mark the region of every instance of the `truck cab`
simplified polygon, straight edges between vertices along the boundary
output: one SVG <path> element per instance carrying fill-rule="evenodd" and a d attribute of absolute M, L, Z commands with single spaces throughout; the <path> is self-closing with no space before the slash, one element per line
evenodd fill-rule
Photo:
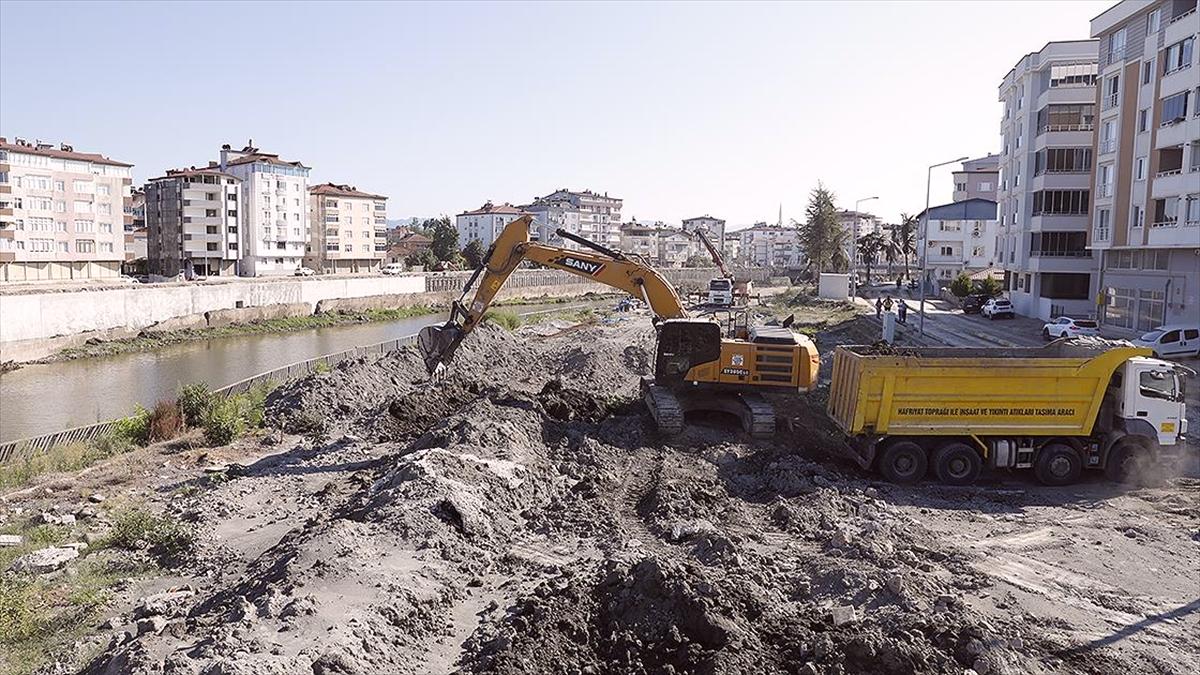
<path fill-rule="evenodd" d="M 1116 399 L 1114 428 L 1128 435 L 1154 440 L 1161 447 L 1170 447 L 1180 443 L 1187 430 L 1185 411 L 1185 387 L 1186 375 L 1178 364 L 1152 358 L 1136 357 L 1129 359 L 1116 370 L 1109 387 Z"/>
<path fill-rule="evenodd" d="M 707 299 L 708 305 L 723 306 L 733 306 L 733 295 L 734 283 L 732 279 L 722 277 L 712 279 L 709 284 Z"/>

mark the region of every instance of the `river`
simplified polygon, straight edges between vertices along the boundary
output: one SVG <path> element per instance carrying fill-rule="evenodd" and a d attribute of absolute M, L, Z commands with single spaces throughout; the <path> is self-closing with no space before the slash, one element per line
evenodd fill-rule
<path fill-rule="evenodd" d="M 0 442 L 35 436 L 128 415 L 137 403 L 149 408 L 160 399 L 173 398 L 181 385 L 204 380 L 215 389 L 251 376 L 313 357 L 391 340 L 418 332 L 423 326 L 446 320 L 433 314 L 401 320 L 329 327 L 290 332 L 218 338 L 180 343 L 151 351 L 31 365 L 0 375 Z M 592 306 L 597 303 L 582 303 L 566 305 L 530 305 L 511 308 L 520 314 Z"/>

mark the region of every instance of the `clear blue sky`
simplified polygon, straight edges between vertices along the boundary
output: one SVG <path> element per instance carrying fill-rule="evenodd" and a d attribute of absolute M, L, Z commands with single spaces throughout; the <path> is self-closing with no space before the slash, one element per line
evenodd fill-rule
<path fill-rule="evenodd" d="M 343 182 L 390 195 L 390 217 L 455 213 L 491 200 L 521 202 L 560 187 L 589 188 L 625 198 L 625 218 L 673 220 L 710 212 L 737 226 L 775 218 L 780 201 L 786 217 L 800 217 L 808 190 L 822 179 L 847 209 L 860 197 L 878 195 L 880 200 L 864 207 L 890 219 L 923 208 L 926 166 L 941 160 L 998 151 L 997 84 L 1020 57 L 1052 40 L 1088 38 L 1089 20 L 1114 2 L 1076 0 L 1063 2 L 979 2 L 627 3 L 151 3 L 1 3 L 0 8 L 0 134 L 59 141 L 135 164 L 135 181 L 216 158 L 218 146 L 253 139 L 258 147 L 313 166 L 312 180 Z M 935 200 L 949 198 L 950 174 L 935 174 Z"/>

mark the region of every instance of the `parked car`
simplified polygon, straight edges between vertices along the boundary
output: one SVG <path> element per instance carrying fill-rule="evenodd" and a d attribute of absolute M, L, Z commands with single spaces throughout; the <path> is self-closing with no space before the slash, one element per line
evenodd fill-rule
<path fill-rule="evenodd" d="M 397 275 L 404 272 L 404 264 L 397 262 L 389 263 L 381 267 L 380 272 L 385 275 Z"/>
<path fill-rule="evenodd" d="M 315 275 L 317 273 L 313 269 L 301 266 L 302 267 L 297 267 L 294 273 L 295 276 L 302 276 L 306 277 Z"/>
<path fill-rule="evenodd" d="M 1011 302 L 1005 298 L 989 298 L 983 305 L 980 310 L 980 314 L 990 320 L 994 320 L 997 318 L 1014 318 L 1014 311 Z"/>
<path fill-rule="evenodd" d="M 127 275 L 121 275 L 118 280 L 123 283 L 130 284 L 136 284 L 141 283 L 136 277 Z"/>
<path fill-rule="evenodd" d="M 961 308 L 964 314 L 979 313 L 982 307 L 990 297 L 985 294 L 969 294 L 962 299 Z"/>
<path fill-rule="evenodd" d="M 1094 337 L 1099 335 L 1098 323 L 1094 320 L 1080 319 L 1075 319 L 1068 317 L 1059 317 L 1044 325 L 1042 333 L 1044 338 L 1048 340 L 1065 337 L 1084 336 Z"/>
<path fill-rule="evenodd" d="M 1161 358 L 1200 356 L 1200 327 L 1193 325 L 1183 325 L 1175 324 L 1160 327 L 1144 334 L 1133 341 L 1135 345 L 1152 349 L 1156 357 Z"/>

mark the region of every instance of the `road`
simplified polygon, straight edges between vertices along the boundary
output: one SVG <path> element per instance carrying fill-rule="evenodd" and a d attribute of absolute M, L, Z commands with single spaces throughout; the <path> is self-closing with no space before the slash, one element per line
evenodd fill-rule
<path fill-rule="evenodd" d="M 944 300 L 936 299 L 926 299 L 925 340 L 920 340 L 918 334 L 920 323 L 919 300 L 905 296 L 904 300 L 910 308 L 907 318 L 907 324 L 898 326 L 899 343 L 917 344 L 930 341 L 950 346 L 971 347 L 1020 347 L 1039 346 L 1045 343 L 1041 335 L 1044 321 L 1016 315 L 1013 319 L 990 320 L 978 314 L 968 315 Z M 859 299 L 860 303 L 865 302 L 873 308 L 874 300 Z M 890 295 L 896 295 L 893 288 Z"/>

